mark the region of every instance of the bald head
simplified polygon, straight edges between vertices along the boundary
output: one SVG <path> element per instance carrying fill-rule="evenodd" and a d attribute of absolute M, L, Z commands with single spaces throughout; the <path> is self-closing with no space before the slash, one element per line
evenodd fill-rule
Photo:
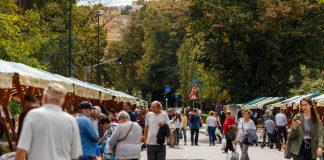
<path fill-rule="evenodd" d="M 94 119 L 98 119 L 100 116 L 101 112 L 101 108 L 98 106 L 94 106 L 94 109 L 92 114 L 92 118 Z"/>

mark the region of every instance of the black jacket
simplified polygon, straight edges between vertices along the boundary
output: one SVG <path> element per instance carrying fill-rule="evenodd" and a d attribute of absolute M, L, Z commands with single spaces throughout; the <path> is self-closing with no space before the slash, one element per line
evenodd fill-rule
<path fill-rule="evenodd" d="M 159 130 L 156 137 L 157 137 L 157 143 L 160 145 L 164 145 L 165 141 L 165 137 L 169 137 L 170 133 L 169 125 L 168 124 L 164 124 L 164 126 L 159 128 Z"/>

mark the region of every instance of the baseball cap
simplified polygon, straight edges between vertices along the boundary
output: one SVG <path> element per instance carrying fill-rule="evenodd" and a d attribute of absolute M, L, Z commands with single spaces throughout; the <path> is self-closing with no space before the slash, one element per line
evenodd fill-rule
<path fill-rule="evenodd" d="M 79 109 L 95 109 L 91 103 L 87 101 L 84 101 L 79 104 Z"/>

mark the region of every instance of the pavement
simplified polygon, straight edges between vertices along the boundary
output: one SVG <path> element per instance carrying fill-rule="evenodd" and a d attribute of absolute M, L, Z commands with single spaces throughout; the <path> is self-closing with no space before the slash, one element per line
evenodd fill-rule
<path fill-rule="evenodd" d="M 180 149 L 176 149 L 167 147 L 167 152 L 166 154 L 167 160 L 226 160 L 226 155 L 221 149 L 221 144 L 217 144 L 214 146 L 209 146 L 209 142 L 207 134 L 205 133 L 206 129 L 204 128 L 200 130 L 198 146 L 191 146 L 189 141 L 186 143 L 190 145 L 184 145 L 184 141 L 182 138 L 180 141 Z M 284 156 L 283 152 L 280 152 L 275 149 L 269 149 L 269 147 L 264 147 L 266 148 L 262 149 L 258 146 L 251 146 L 248 151 L 250 158 L 250 160 L 284 160 Z M 141 157 L 142 157 L 141 160 L 147 160 L 146 151 L 147 150 L 143 150 Z M 187 139 L 190 140 L 190 134 L 190 130 L 187 130 Z M 241 151 L 239 145 L 237 145 L 237 150 L 241 157 Z"/>

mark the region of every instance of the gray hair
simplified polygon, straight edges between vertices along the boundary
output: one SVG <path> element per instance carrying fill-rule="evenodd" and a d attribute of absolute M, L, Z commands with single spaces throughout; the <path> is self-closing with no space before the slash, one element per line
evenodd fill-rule
<path fill-rule="evenodd" d="M 129 119 L 130 119 L 130 118 L 129 114 L 125 111 L 122 111 L 118 113 L 117 118 L 118 120 L 122 118 Z"/>
<path fill-rule="evenodd" d="M 101 113 L 101 108 L 98 106 L 94 106 L 94 112 L 99 113 Z"/>

